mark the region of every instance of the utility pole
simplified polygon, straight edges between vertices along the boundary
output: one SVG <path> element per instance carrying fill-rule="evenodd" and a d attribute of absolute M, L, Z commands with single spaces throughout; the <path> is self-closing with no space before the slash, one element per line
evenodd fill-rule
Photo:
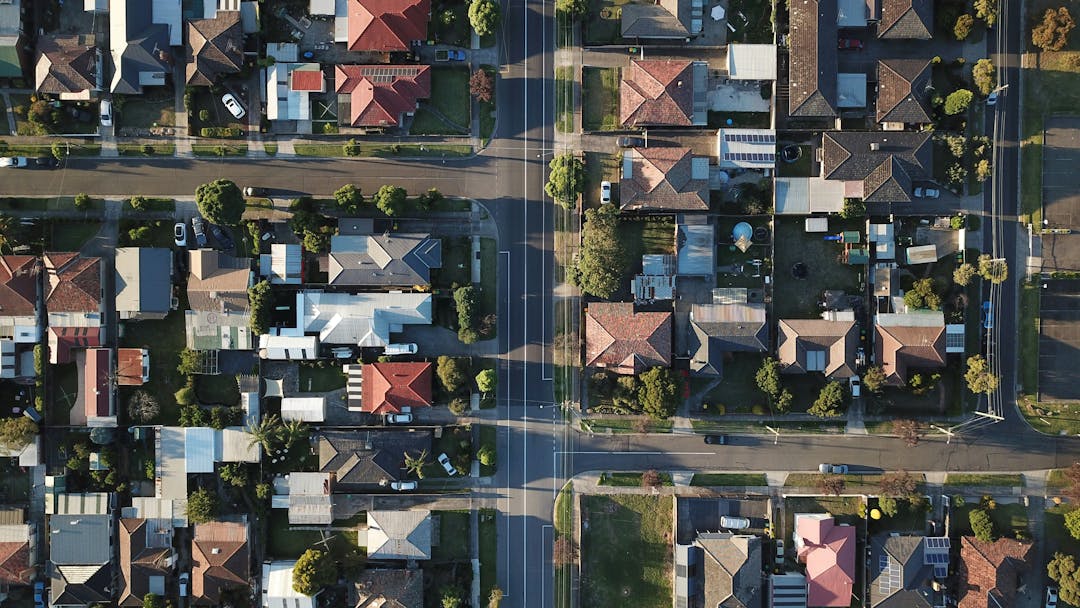
<path fill-rule="evenodd" d="M 778 429 L 768 426 L 764 426 L 767 430 L 774 434 L 774 445 L 778 444 L 780 434 Z"/>

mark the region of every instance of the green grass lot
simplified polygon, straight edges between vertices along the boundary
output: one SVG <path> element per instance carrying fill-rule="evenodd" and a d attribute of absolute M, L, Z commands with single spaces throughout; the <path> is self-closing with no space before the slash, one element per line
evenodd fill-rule
<path fill-rule="evenodd" d="M 136 219 L 121 219 L 119 225 L 118 246 L 134 246 L 168 248 L 174 246 L 173 222 L 169 220 L 157 220 L 143 221 Z M 143 226 L 151 228 L 146 237 L 134 242 L 130 237 L 131 231 Z M 127 210 L 129 214 L 136 214 L 140 212 L 131 211 L 129 206 Z M 173 200 L 167 199 L 168 204 L 173 206 Z"/>
<path fill-rule="evenodd" d="M 52 365 L 46 370 L 46 374 L 51 384 L 50 391 L 51 403 L 47 403 L 47 420 L 50 425 L 70 425 L 70 412 L 75 403 L 79 391 L 77 371 L 75 362 L 67 364 Z"/>
<path fill-rule="evenodd" d="M 204 157 L 245 156 L 247 153 L 247 144 L 226 143 L 220 144 L 192 144 L 192 151 L 195 156 Z"/>
<path fill-rule="evenodd" d="M 416 157 L 457 158 L 471 156 L 474 150 L 471 145 L 443 144 L 414 144 L 368 143 L 358 142 L 360 157 Z M 339 143 L 320 143 L 298 144 L 294 145 L 294 151 L 297 156 L 318 157 L 340 157 L 345 156 L 343 149 L 344 142 Z"/>
<path fill-rule="evenodd" d="M 856 490 L 875 489 L 881 478 L 881 474 L 848 474 L 843 476 L 849 490 Z M 816 473 L 792 473 L 787 476 L 785 483 L 785 487 L 797 487 L 808 488 L 817 487 L 818 482 L 824 475 Z M 913 476 L 921 482 L 923 481 L 923 475 L 913 474 Z"/>
<path fill-rule="evenodd" d="M 451 289 L 455 286 L 461 286 L 469 284 L 471 280 L 471 239 L 467 237 L 448 237 L 443 239 L 443 263 L 441 268 L 432 270 L 432 285 L 439 289 Z"/>
<path fill-rule="evenodd" d="M 554 508 L 553 522 L 556 538 L 571 536 L 573 520 L 573 482 L 567 482 L 557 495 Z M 572 604 L 571 573 L 573 566 L 555 566 L 555 576 L 554 591 L 555 599 L 554 604 L 556 608 L 571 608 Z"/>
<path fill-rule="evenodd" d="M 480 253 L 481 275 L 479 303 L 479 318 L 483 318 L 489 315 L 496 315 L 498 311 L 497 304 L 498 255 L 497 240 L 490 238 L 481 238 L 480 243 Z M 496 338 L 498 323 L 495 323 L 491 332 L 482 336 L 482 340 Z"/>
<path fill-rule="evenodd" d="M 332 365 L 328 367 L 317 367 L 302 364 L 299 368 L 299 388 L 301 392 L 326 392 L 344 388 L 346 383 L 346 379 L 342 367 L 338 365 Z"/>
<path fill-rule="evenodd" d="M 2 477 L 0 475 L 0 502 L 7 504 L 15 504 L 24 503 L 29 500 L 30 480 L 30 475 L 28 471 L 14 465 L 14 460 L 13 465 L 4 468 Z"/>
<path fill-rule="evenodd" d="M 463 67 L 437 67 L 432 69 L 432 98 L 422 102 L 413 119 L 410 133 L 414 135 L 445 135 L 468 134 L 471 123 L 471 96 L 469 92 L 469 70 Z"/>
<path fill-rule="evenodd" d="M 52 222 L 47 233 L 49 238 L 49 248 L 53 251 L 78 251 L 92 238 L 101 230 L 101 222 L 93 221 L 57 221 Z"/>
<path fill-rule="evenodd" d="M 619 114 L 620 68 L 598 68 L 586 66 L 582 68 L 582 127 L 584 131 L 610 131 L 620 129 Z"/>
<path fill-rule="evenodd" d="M 820 312 L 819 301 L 825 289 L 845 291 L 852 294 L 859 292 L 861 266 L 850 266 L 837 260 L 842 251 L 842 244 L 822 240 L 822 234 L 805 233 L 803 218 L 776 217 L 775 222 L 775 282 L 773 303 L 776 318 L 816 318 Z M 808 272 L 806 279 L 797 279 L 792 276 L 792 267 L 797 263 L 804 263 Z M 834 232 L 845 229 L 841 222 L 834 219 L 829 223 Z M 857 229 L 854 221 L 851 229 Z"/>
<path fill-rule="evenodd" d="M 624 279 L 628 287 L 631 276 L 641 272 L 642 264 L 641 256 L 645 254 L 674 254 L 674 232 L 675 228 L 674 219 L 669 216 L 657 216 L 647 219 L 635 220 L 621 219 L 619 223 L 619 237 L 624 246 L 625 258 L 628 262 L 628 272 Z"/>
<path fill-rule="evenodd" d="M 479 435 L 479 444 L 475 446 L 477 451 L 484 445 L 490 445 L 497 450 L 497 427 L 489 424 L 482 424 L 477 426 Z M 496 471 L 498 466 L 497 458 L 495 465 L 491 466 L 485 465 L 481 463 L 480 468 L 480 476 L 492 476 Z"/>
<path fill-rule="evenodd" d="M 612 433 L 616 434 L 637 433 L 642 431 L 636 430 L 637 419 L 613 418 L 591 418 L 582 420 L 581 425 L 582 430 L 591 430 L 595 433 Z M 644 432 L 651 433 L 672 433 L 673 422 L 669 420 L 650 420 L 645 420 Z"/>
<path fill-rule="evenodd" d="M 1080 555 L 1080 540 L 1075 539 L 1068 531 L 1065 525 L 1065 515 L 1079 507 L 1075 505 L 1063 504 L 1054 506 L 1046 510 L 1043 523 L 1043 534 L 1041 540 L 1046 543 L 1045 552 L 1047 559 L 1051 559 L 1055 551 L 1075 556 Z"/>
<path fill-rule="evenodd" d="M 267 519 L 268 527 L 268 544 L 267 549 L 269 556 L 280 559 L 294 559 L 310 548 L 329 549 L 331 555 L 339 560 L 345 555 L 361 547 L 358 535 L 355 530 L 329 530 L 325 533 L 331 537 L 328 543 L 315 545 L 324 538 L 319 531 L 313 529 L 292 529 L 288 521 L 287 509 L 271 509 Z M 336 527 L 351 527 L 357 525 L 353 520 L 366 524 L 366 513 L 361 513 L 350 520 L 333 522 Z M 301 528 L 305 526 L 295 526 Z"/>
<path fill-rule="evenodd" d="M 1014 537 L 1017 531 L 1027 532 L 1027 510 L 1022 504 L 1016 503 L 1001 504 L 999 502 L 993 510 L 989 510 L 989 514 L 994 524 L 995 532 L 1002 536 Z M 978 503 L 969 502 L 962 506 L 953 508 L 951 525 L 954 536 L 970 535 L 972 533 L 970 525 L 969 515 L 971 511 L 978 508 Z"/>
<path fill-rule="evenodd" d="M 834 516 L 838 523 L 856 526 L 861 532 L 863 519 L 859 514 L 859 506 L 863 501 L 862 497 L 852 496 L 815 496 L 811 497 L 791 497 L 785 498 L 784 515 L 781 524 L 782 528 L 777 538 L 790 538 L 794 528 L 794 517 L 796 513 L 828 513 Z"/>
<path fill-rule="evenodd" d="M 883 514 L 880 520 L 868 519 L 869 532 L 872 536 L 879 533 L 904 532 L 923 534 L 927 531 L 928 521 L 928 513 L 921 507 L 912 508 L 911 503 L 905 500 L 897 500 L 897 514 L 891 517 Z M 868 510 L 877 507 L 878 499 L 870 499 Z"/>
<path fill-rule="evenodd" d="M 176 371 L 180 351 L 185 347 L 185 324 L 182 312 L 186 306 L 186 295 L 181 291 L 180 310 L 171 312 L 164 320 L 151 320 L 122 322 L 119 343 L 122 347 L 148 348 L 150 352 L 150 380 L 140 388 L 156 396 L 161 407 L 161 411 L 154 423 L 167 425 L 179 423 L 179 408 L 174 398 L 174 393 L 185 384 L 186 378 Z M 129 387 L 120 387 L 118 395 L 118 403 L 125 403 L 133 388 Z"/>
<path fill-rule="evenodd" d="M 1020 353 L 1019 380 L 1022 392 L 1028 395 L 1036 395 L 1038 390 L 1038 369 L 1040 306 L 1040 290 L 1038 283 L 1030 284 L 1024 282 L 1020 286 L 1019 329 L 1019 343 Z"/>
<path fill-rule="evenodd" d="M 1023 477 L 1019 474 L 959 474 L 951 473 L 946 476 L 945 486 L 997 486 L 1018 487 L 1023 486 Z"/>
<path fill-rule="evenodd" d="M 479 101 L 480 136 L 484 146 L 490 142 L 494 132 L 496 117 L 497 88 L 498 76 L 496 69 L 488 64 L 480 67 L 487 72 L 493 83 L 491 101 Z"/>
<path fill-rule="evenodd" d="M 701 473 L 693 475 L 690 486 L 744 486 L 759 487 L 767 485 L 766 475 L 762 474 L 758 474 L 748 473 L 744 474 L 726 473 Z"/>
<path fill-rule="evenodd" d="M 811 176 L 811 170 L 813 147 L 809 145 L 799 145 L 802 153 L 798 160 L 793 163 L 777 162 L 777 168 L 778 176 L 785 177 L 807 177 Z"/>
<path fill-rule="evenodd" d="M 118 151 L 121 156 L 171 156 L 175 155 L 175 144 L 163 142 L 159 143 L 155 142 L 154 144 L 149 144 L 150 148 L 144 148 L 144 144 L 126 143 L 118 143 L 117 146 Z"/>
<path fill-rule="evenodd" d="M 240 398 L 239 389 L 235 375 L 227 374 L 218 375 L 196 375 L 196 393 L 201 404 L 218 404 L 228 406 L 234 406 L 239 404 Z"/>
<path fill-rule="evenodd" d="M 147 129 L 157 126 L 175 126 L 175 100 L 170 87 L 166 94 L 152 92 L 149 88 L 144 95 L 126 97 L 121 107 L 116 112 L 116 129 L 131 128 Z"/>
<path fill-rule="evenodd" d="M 767 403 L 767 396 L 758 389 L 755 379 L 755 375 L 763 360 L 763 356 L 756 353 L 731 353 L 730 356 L 726 355 L 723 364 L 723 376 L 719 384 L 705 396 L 702 403 L 707 406 L 704 415 L 721 414 L 750 413 L 753 405 Z M 691 381 L 700 385 L 707 384 L 709 380 L 696 378 Z"/>
<path fill-rule="evenodd" d="M 480 597 L 483 602 L 490 596 L 491 589 L 496 586 L 497 548 L 497 538 L 496 509 L 481 509 L 478 514 L 479 530 L 478 529 L 479 543 L 480 577 Z"/>
<path fill-rule="evenodd" d="M 672 498 L 668 496 L 637 495 L 589 496 L 581 497 L 581 509 L 583 519 L 581 549 L 582 570 L 581 605 L 600 608 L 625 606 L 628 597 L 636 608 L 668 608 L 672 601 Z"/>
<path fill-rule="evenodd" d="M 771 3 L 766 0 L 731 0 L 728 9 L 728 20 L 735 31 L 728 36 L 728 42 L 755 43 L 773 43 L 773 36 L 771 14 Z"/>
<path fill-rule="evenodd" d="M 773 436 L 772 432 L 766 429 L 766 425 L 780 431 L 781 439 L 787 434 L 839 434 L 844 433 L 847 424 L 843 419 L 835 420 L 790 421 L 762 416 L 761 420 L 745 421 L 726 421 L 722 418 L 714 418 L 707 420 L 691 420 L 693 430 L 701 432 L 735 432 Z"/>
<path fill-rule="evenodd" d="M 36 144 L 26 144 L 17 139 L 13 140 L 0 140 L 0 155 L 15 155 L 33 157 L 52 156 L 52 145 Z M 100 156 L 101 146 L 97 143 L 86 143 L 71 141 L 66 149 L 70 156 Z"/>
<path fill-rule="evenodd" d="M 467 560 L 469 555 L 470 515 L 468 511 L 434 511 L 433 515 L 440 517 L 440 536 L 438 545 L 432 547 L 432 561 L 439 562 Z"/>
<path fill-rule="evenodd" d="M 573 106 L 574 68 L 569 66 L 555 68 L 555 98 L 556 128 L 559 132 L 570 133 L 574 131 Z"/>
<path fill-rule="evenodd" d="M 625 487 L 641 487 L 643 474 L 631 472 L 611 472 L 601 474 L 598 484 L 602 486 Z M 670 486 L 673 484 L 670 474 L 660 473 L 661 485 Z"/>

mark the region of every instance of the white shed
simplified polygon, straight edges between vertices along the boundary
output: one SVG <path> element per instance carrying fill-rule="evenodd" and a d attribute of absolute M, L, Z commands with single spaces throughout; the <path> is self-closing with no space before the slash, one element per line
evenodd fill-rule
<path fill-rule="evenodd" d="M 324 397 L 291 397 L 282 399 L 281 404 L 281 419 L 285 421 L 298 420 L 304 422 L 323 422 L 325 418 L 326 405 Z"/>

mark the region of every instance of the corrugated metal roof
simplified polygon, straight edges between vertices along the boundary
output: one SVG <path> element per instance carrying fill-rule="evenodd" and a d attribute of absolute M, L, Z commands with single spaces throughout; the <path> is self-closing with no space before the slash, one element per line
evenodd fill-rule
<path fill-rule="evenodd" d="M 310 397 L 300 398 L 294 397 L 292 398 L 284 398 L 281 402 L 281 417 L 283 421 L 297 420 L 308 422 L 322 422 L 325 418 L 325 398 L 319 397 Z"/>
<path fill-rule="evenodd" d="M 215 430 L 208 427 L 194 427 L 185 429 L 184 455 L 185 469 L 186 474 L 199 473 L 213 473 L 215 457 Z"/>
<path fill-rule="evenodd" d="M 96 565 L 109 563 L 111 555 L 111 516 L 107 515 L 53 515 L 49 520 L 49 558 L 52 563 L 60 565 Z"/>

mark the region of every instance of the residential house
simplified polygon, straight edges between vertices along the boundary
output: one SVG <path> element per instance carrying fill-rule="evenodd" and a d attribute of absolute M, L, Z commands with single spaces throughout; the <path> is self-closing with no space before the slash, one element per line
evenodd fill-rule
<path fill-rule="evenodd" d="M 777 77 L 777 46 L 772 44 L 744 44 L 732 43 L 727 46 L 727 79 L 735 81 L 775 81 Z"/>
<path fill-rule="evenodd" d="M 794 118 L 834 118 L 838 116 L 837 41 L 837 0 L 796 0 L 790 4 L 789 68 L 788 87 L 788 115 Z"/>
<path fill-rule="evenodd" d="M 188 474 L 214 474 L 216 463 L 258 463 L 261 459 L 261 447 L 243 427 L 228 427 L 219 430 L 207 427 L 166 427 L 157 428 L 157 442 L 158 448 L 155 452 L 156 498 L 170 500 L 185 504 L 188 494 Z"/>
<path fill-rule="evenodd" d="M 660 2 L 644 4 L 630 3 L 623 5 L 620 16 L 621 32 L 622 38 L 652 41 L 687 41 L 692 33 L 690 25 L 694 25 L 691 15 L 691 2 L 687 0 L 658 0 Z M 697 18 L 695 35 L 701 31 L 700 7 Z"/>
<path fill-rule="evenodd" d="M 871 539 L 870 554 L 870 583 L 868 587 L 868 607 L 873 608 L 943 608 L 946 604 L 942 586 L 948 575 L 950 541 L 948 537 L 902 536 L 889 534 L 876 536 Z M 935 580 L 942 584 L 935 587 Z"/>
<path fill-rule="evenodd" d="M 119 522 L 119 551 L 120 591 L 117 603 L 121 606 L 142 607 L 145 595 L 151 593 L 162 597 L 166 597 L 166 581 L 173 576 L 172 571 L 176 558 L 172 545 L 172 529 L 170 525 L 160 526 L 161 520 L 132 518 L 122 518 Z"/>
<path fill-rule="evenodd" d="M 273 243 L 271 247 L 271 254 L 261 254 L 259 267 L 261 276 L 269 280 L 271 284 L 287 284 L 294 285 L 302 283 L 302 276 L 303 250 L 300 244 Z"/>
<path fill-rule="evenodd" d="M 43 264 L 46 274 L 44 301 L 48 314 L 50 362 L 54 364 L 71 362 L 73 349 L 99 346 L 101 342 L 103 302 L 102 286 L 104 267 L 99 258 L 85 258 L 74 252 L 46 252 L 43 256 Z"/>
<path fill-rule="evenodd" d="M 683 60 L 631 60 L 629 66 L 624 70 L 620 90 L 620 124 L 628 128 L 658 126 L 683 127 L 703 126 L 707 124 L 706 94 L 708 85 L 708 66 L 706 62 Z"/>
<path fill-rule="evenodd" d="M 405 478 L 405 454 L 416 455 L 426 450 L 430 453 L 432 442 L 432 434 L 430 430 L 408 429 L 385 429 L 387 430 L 346 432 L 327 431 L 318 435 L 317 446 L 319 461 L 319 471 L 334 475 L 334 490 L 341 493 L 358 493 L 383 487 L 391 482 Z"/>
<path fill-rule="evenodd" d="M 874 343 L 875 361 L 881 366 L 886 378 L 886 384 L 897 386 L 905 386 L 909 378 L 909 369 L 939 369 L 945 367 L 946 345 L 946 327 L 943 313 L 939 311 L 926 311 L 910 313 L 888 313 L 878 314 L 875 318 L 875 338 Z"/>
<path fill-rule="evenodd" d="M 20 369 L 26 367 L 18 365 L 17 352 L 18 348 L 28 348 L 41 340 L 41 329 L 38 322 L 40 310 L 40 281 L 41 261 L 33 256 L 9 255 L 0 257 L 0 378 L 11 378 L 34 375 L 33 369 Z"/>
<path fill-rule="evenodd" d="M 249 527 L 245 518 L 240 521 L 217 521 L 195 525 L 191 545 L 191 604 L 198 606 L 217 606 L 221 604 L 222 592 L 232 588 L 250 586 L 250 568 Z"/>
<path fill-rule="evenodd" d="M 293 571 L 297 562 L 293 560 L 276 560 L 262 563 L 262 600 L 261 604 L 263 608 L 315 608 L 316 602 L 314 597 L 297 592 L 293 587 Z"/>
<path fill-rule="evenodd" d="M 85 607 L 99 602 L 107 604 L 113 602 L 112 527 L 112 516 L 105 514 L 56 515 L 48 517 L 49 547 L 46 569 L 49 580 L 49 605 L 56 607 L 78 606 Z"/>
<path fill-rule="evenodd" d="M 349 600 L 348 605 L 357 608 L 424 608 L 424 598 L 423 572 L 417 569 L 365 569 L 349 589 Z"/>
<path fill-rule="evenodd" d="M 109 89 L 113 94 L 142 94 L 145 86 L 166 86 L 166 76 L 172 72 L 170 46 L 178 46 L 181 42 L 179 0 L 110 0 L 109 17 L 109 37 L 113 76 Z"/>
<path fill-rule="evenodd" d="M 934 22 L 933 0 L 881 0 L 881 13 L 877 28 L 879 38 L 888 39 L 911 39 L 928 40 L 932 38 Z"/>
<path fill-rule="evenodd" d="M 762 353 L 769 350 L 769 334 L 764 303 L 758 302 L 749 302 L 746 288 L 722 288 L 713 290 L 713 302 L 708 304 L 695 304 L 690 307 L 688 344 L 690 353 L 690 372 L 696 375 L 723 377 L 723 359 L 731 352 L 749 352 Z"/>
<path fill-rule="evenodd" d="M 115 306 L 120 320 L 164 319 L 172 307 L 172 254 L 169 249 L 159 248 L 123 247 L 115 249 L 116 284 Z"/>
<path fill-rule="evenodd" d="M 878 93 L 876 119 L 887 130 L 904 130 L 906 125 L 920 125 L 932 122 L 929 110 L 929 92 L 932 86 L 930 81 L 931 73 L 930 61 L 923 59 L 880 59 L 878 63 Z"/>
<path fill-rule="evenodd" d="M 321 343 L 368 347 L 391 346 L 391 334 L 401 332 L 406 325 L 430 324 L 432 319 L 432 300 L 430 294 L 416 293 L 373 293 L 353 294 L 316 291 L 302 291 L 297 293 L 295 306 L 296 318 L 295 328 L 276 328 L 275 335 L 292 336 L 316 335 Z"/>
<path fill-rule="evenodd" d="M 675 545 L 676 553 L 686 552 L 686 574 L 676 573 L 676 588 L 686 588 L 686 607 L 762 608 L 764 595 L 761 580 L 762 558 L 761 538 L 753 535 L 738 535 L 727 532 L 708 532 L 697 534 L 692 545 Z"/>
<path fill-rule="evenodd" d="M 24 54 L 23 50 L 26 43 L 22 22 L 22 0 L 9 0 L 0 4 L 0 78 L 23 78 Z"/>
<path fill-rule="evenodd" d="M 432 389 L 433 367 L 432 363 L 412 362 L 388 362 L 367 364 L 362 367 L 362 411 L 376 414 L 401 413 L 405 408 L 426 407 L 432 405 Z"/>
<path fill-rule="evenodd" d="M 829 379 L 846 379 L 857 374 L 855 360 L 859 337 L 859 330 L 852 314 L 838 316 L 838 320 L 818 319 L 781 319 L 778 324 L 779 342 L 777 354 L 782 373 L 798 373 L 821 372 Z"/>
<path fill-rule="evenodd" d="M 691 148 L 667 147 L 652 147 L 648 148 L 636 148 L 624 152 L 620 186 L 620 209 L 634 211 L 708 211 L 710 202 L 709 189 L 709 157 L 692 154 Z"/>
<path fill-rule="evenodd" d="M 431 269 L 442 268 L 442 250 L 441 239 L 433 238 L 426 234 L 398 233 L 387 232 L 378 234 L 344 234 L 332 236 L 328 259 L 329 267 L 328 283 L 332 285 L 351 286 L 391 286 L 407 287 L 430 285 Z M 342 222 L 351 221 L 343 218 Z"/>
<path fill-rule="evenodd" d="M 338 119 L 340 125 L 358 127 L 403 127 L 405 117 L 414 114 L 420 100 L 431 97 L 431 67 L 426 65 L 335 65 L 335 91 L 338 96 Z"/>
<path fill-rule="evenodd" d="M 244 63 L 243 40 L 240 11 L 216 11 L 214 18 L 188 19 L 186 28 L 187 36 L 186 48 L 187 54 L 186 81 L 189 86 L 210 86 L 216 84 L 222 76 L 240 72 Z"/>
<path fill-rule="evenodd" d="M 728 169 L 753 169 L 761 171 L 774 170 L 776 163 L 776 137 L 775 130 L 767 129 L 735 129 L 725 128 L 717 131 L 717 155 L 720 167 Z"/>
<path fill-rule="evenodd" d="M 89 427 L 113 427 L 117 426 L 114 381 L 114 371 L 112 351 L 107 348 L 91 348 L 76 355 L 77 365 L 83 369 L 79 377 L 83 380 L 77 399 L 77 407 L 80 401 L 82 407 L 72 411 L 71 424 L 84 424 Z M 78 409 L 82 409 L 83 417 L 77 417 Z"/>
<path fill-rule="evenodd" d="M 386 560 L 403 560 L 410 561 L 431 559 L 432 525 L 432 516 L 429 510 L 406 510 L 388 511 L 372 510 L 367 513 L 366 547 L 369 561 Z"/>
<path fill-rule="evenodd" d="M 586 353 L 585 362 L 586 366 L 606 369 L 615 373 L 631 375 L 639 374 L 651 367 L 671 365 L 672 312 L 635 312 L 632 303 L 590 303 L 586 311 Z"/>
<path fill-rule="evenodd" d="M 335 477 L 333 473 L 299 472 L 294 471 L 288 475 L 285 495 L 275 495 L 272 499 L 272 507 L 277 508 L 287 508 L 289 523 L 295 525 L 329 525 L 333 519 L 333 506 L 332 495 Z"/>
<path fill-rule="evenodd" d="M 844 197 L 860 199 L 866 202 L 912 202 L 913 182 L 929 179 L 932 169 L 932 148 L 931 133 L 889 131 L 871 132 L 831 131 L 823 134 L 821 175 L 824 179 L 844 181 Z"/>
<path fill-rule="evenodd" d="M 90 100 L 103 86 L 102 62 L 100 50 L 96 46 L 96 39 L 94 35 L 51 35 L 39 37 L 37 44 L 37 59 L 35 65 L 35 90 L 40 93 L 45 93 L 58 96 L 62 100 Z"/>
<path fill-rule="evenodd" d="M 347 50 L 352 51 L 409 51 L 413 42 L 427 40 L 431 8 L 431 0 L 344 0 L 348 3 L 347 14 Z"/>
<path fill-rule="evenodd" d="M 984 542 L 968 536 L 960 538 L 960 550 L 957 576 L 959 581 L 957 586 L 958 608 L 984 608 L 988 606 L 1015 606 L 1022 575 L 1026 575 L 1032 565 L 1033 542 L 1004 538 L 991 542 Z"/>
<path fill-rule="evenodd" d="M 853 526 L 837 525 L 832 517 L 826 514 L 795 514 L 794 543 L 799 561 L 805 564 L 808 594 L 807 606 L 811 608 L 828 607 L 846 607 L 850 605 L 856 565 L 856 531 Z"/>
<path fill-rule="evenodd" d="M 253 284 L 253 275 L 250 258 L 235 258 L 212 249 L 199 249 L 189 251 L 190 269 L 187 291 L 190 310 L 222 313 L 241 312 L 245 313 L 249 312 L 248 290 Z"/>
<path fill-rule="evenodd" d="M 0 526 L 0 588 L 15 586 L 29 585 L 32 581 L 36 572 L 34 565 L 30 563 L 30 542 L 32 531 L 31 524 L 25 521 L 23 509 L 9 509 L 2 514 Z"/>
<path fill-rule="evenodd" d="M 267 72 L 266 112 L 268 120 L 275 121 L 280 120 L 311 121 L 311 104 L 310 97 L 312 93 L 326 93 L 326 80 L 320 65 L 316 63 L 289 63 L 276 63 L 266 68 Z"/>
<path fill-rule="evenodd" d="M 149 350 L 145 348 L 117 348 L 117 354 L 116 379 L 119 386 L 140 386 L 149 381 L 150 359 Z"/>

